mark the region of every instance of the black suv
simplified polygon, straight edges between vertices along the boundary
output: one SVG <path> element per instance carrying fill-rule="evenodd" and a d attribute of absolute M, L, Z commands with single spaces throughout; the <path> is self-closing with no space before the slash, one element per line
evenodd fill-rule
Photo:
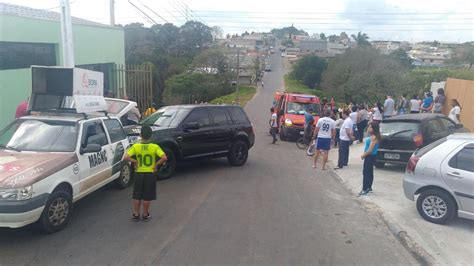
<path fill-rule="evenodd" d="M 254 145 L 255 137 L 252 125 L 244 111 L 240 106 L 222 105 L 178 105 L 163 107 L 153 114 L 141 121 L 139 125 L 126 128 L 130 141 L 135 142 L 139 135 L 141 125 L 148 125 L 152 127 L 153 133 L 153 142 L 159 144 L 163 149 L 167 155 L 168 159 L 167 163 L 158 171 L 158 179 L 165 179 L 171 177 L 175 170 L 178 161 L 206 157 L 210 158 L 223 157 L 227 157 L 230 164 L 234 166 L 239 166 L 244 165 L 248 157 L 248 150 Z"/>
<path fill-rule="evenodd" d="M 411 156 L 416 150 L 453 133 L 470 132 L 460 124 L 456 124 L 447 117 L 441 114 L 422 113 L 418 114 L 408 114 L 395 116 L 382 121 L 380 128 L 382 137 L 380 146 L 377 155 L 375 167 L 384 167 L 385 163 L 404 164 L 408 163 Z"/>

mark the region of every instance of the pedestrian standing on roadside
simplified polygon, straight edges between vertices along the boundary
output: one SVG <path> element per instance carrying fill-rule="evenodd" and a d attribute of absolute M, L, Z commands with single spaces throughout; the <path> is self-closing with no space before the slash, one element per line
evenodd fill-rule
<path fill-rule="evenodd" d="M 311 139 L 312 131 L 314 123 L 313 108 L 312 109 L 311 107 L 306 110 L 304 115 L 305 119 L 304 130 L 304 142 L 305 144 L 309 144 Z"/>
<path fill-rule="evenodd" d="M 336 113 L 336 119 L 335 123 L 336 129 L 336 134 L 334 143 L 334 147 L 338 147 L 338 145 L 340 141 L 340 132 L 342 125 L 344 121 L 341 116 L 341 112 L 337 112 L 339 113 Z"/>
<path fill-rule="evenodd" d="M 373 169 L 377 154 L 381 137 L 380 133 L 379 124 L 370 123 L 368 127 L 368 132 L 370 136 L 366 138 L 365 143 L 364 152 L 361 156 L 361 159 L 364 160 L 363 169 L 363 186 L 362 190 L 358 195 L 366 195 L 370 192 L 372 192 L 372 187 L 374 176 Z"/>
<path fill-rule="evenodd" d="M 445 96 L 444 89 L 440 88 L 437 91 L 437 96 L 435 97 L 434 104 L 434 113 L 442 113 L 444 104 L 445 102 Z"/>
<path fill-rule="evenodd" d="M 340 169 L 344 167 L 344 166 L 348 166 L 349 152 L 349 147 L 352 140 L 354 139 L 352 130 L 353 128 L 353 124 L 352 120 L 349 116 L 350 112 L 347 110 L 343 112 L 343 117 L 344 121 L 341 127 L 340 134 L 339 151 L 338 158 L 338 162 L 337 167 L 333 169 L 335 170 Z"/>
<path fill-rule="evenodd" d="M 383 119 L 382 112 L 383 114 L 383 109 L 380 102 L 377 102 L 373 109 L 372 113 L 372 122 L 379 124 L 382 120 Z"/>
<path fill-rule="evenodd" d="M 261 87 L 263 90 L 264 86 L 264 81 L 262 79 L 261 83 Z"/>
<path fill-rule="evenodd" d="M 399 100 L 398 107 L 398 113 L 399 115 L 408 113 L 407 112 L 408 99 L 407 101 L 406 97 L 406 94 L 402 94 L 402 95 Z"/>
<path fill-rule="evenodd" d="M 460 122 L 460 116 L 462 108 L 457 100 L 458 99 L 452 99 L 451 104 L 452 108 L 449 114 L 449 118 L 455 122 L 457 124 L 461 123 Z"/>
<path fill-rule="evenodd" d="M 427 92 L 425 95 L 425 97 L 423 100 L 421 107 L 421 113 L 431 113 L 434 103 L 433 97 L 431 92 Z"/>
<path fill-rule="evenodd" d="M 359 116 L 358 112 L 358 108 L 356 104 L 354 104 L 351 109 L 351 113 L 349 115 L 353 123 L 353 127 L 352 131 L 354 136 L 357 141 L 358 139 L 358 132 L 359 134 L 357 127 L 358 120 Z"/>
<path fill-rule="evenodd" d="M 411 100 L 410 101 L 410 113 L 414 114 L 415 113 L 419 113 L 420 111 L 420 100 L 418 99 L 418 95 L 414 94 Z"/>
<path fill-rule="evenodd" d="M 329 109 L 326 109 L 323 117 L 319 119 L 316 125 L 315 131 L 314 135 L 317 136 L 316 142 L 316 153 L 314 156 L 313 168 L 316 169 L 317 167 L 317 162 L 319 157 L 322 152 L 323 154 L 322 170 L 326 169 L 325 167 L 328 160 L 328 156 L 332 141 L 334 140 L 335 134 L 335 121 L 330 118 L 331 112 Z"/>
<path fill-rule="evenodd" d="M 336 103 L 333 97 L 331 97 L 330 102 L 331 110 L 334 112 L 336 112 Z"/>
<path fill-rule="evenodd" d="M 154 174 L 157 170 L 157 168 L 167 161 L 167 157 L 159 145 L 150 142 L 152 135 L 152 128 L 146 125 L 141 127 L 141 142 L 133 145 L 127 152 L 124 158 L 124 160 L 134 163 L 135 169 L 133 195 L 133 209 L 132 219 L 137 222 L 140 218 L 140 210 L 143 206 L 142 219 L 147 222 L 151 217 L 149 210 L 150 206 L 152 200 L 156 200 L 156 178 Z"/>
<path fill-rule="evenodd" d="M 270 125 L 271 129 L 271 134 L 273 138 L 272 144 L 275 144 L 277 140 L 276 135 L 278 126 L 277 121 L 277 114 L 274 107 L 273 107 L 270 109 L 271 113 Z"/>
<path fill-rule="evenodd" d="M 357 125 L 358 137 L 359 143 L 362 143 L 365 130 L 368 124 L 368 112 L 366 109 L 365 104 L 361 105 L 360 106 L 358 114 L 358 121 Z"/>
<path fill-rule="evenodd" d="M 387 98 L 384 103 L 383 110 L 383 119 L 386 119 L 392 117 L 394 113 L 395 109 L 395 102 L 392 97 L 391 95 L 387 95 Z"/>

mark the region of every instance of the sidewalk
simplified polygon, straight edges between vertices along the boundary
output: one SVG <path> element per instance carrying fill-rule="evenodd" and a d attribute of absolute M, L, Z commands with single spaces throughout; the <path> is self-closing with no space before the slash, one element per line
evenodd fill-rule
<path fill-rule="evenodd" d="M 361 203 L 368 208 L 377 208 L 393 233 L 401 236 L 401 242 L 408 241 L 413 243 L 402 243 L 412 249 L 417 249 L 417 245 L 423 249 L 417 253 L 428 252 L 428 263 L 432 258 L 437 264 L 446 265 L 474 265 L 474 221 L 457 218 L 447 225 L 438 225 L 426 221 L 417 213 L 415 202 L 409 200 L 404 197 L 402 183 L 404 168 L 400 166 L 388 165 L 383 169 L 374 169 L 374 193 L 367 196 L 356 197 L 362 186 L 362 161 L 360 157 L 363 150 L 363 144 L 356 144 L 351 146 L 350 151 L 349 166 L 335 171 L 341 182 L 354 194 L 354 198 L 360 199 Z M 333 166 L 337 163 L 338 149 L 332 149 L 329 156 Z M 406 231 L 408 237 L 404 237 Z"/>

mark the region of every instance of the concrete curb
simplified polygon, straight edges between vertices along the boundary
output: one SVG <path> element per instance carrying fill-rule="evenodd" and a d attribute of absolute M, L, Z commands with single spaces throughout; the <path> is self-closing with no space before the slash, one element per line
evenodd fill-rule
<path fill-rule="evenodd" d="M 435 265 L 437 264 L 433 256 L 431 255 L 415 241 L 411 238 L 408 234 L 399 224 L 392 221 L 375 203 L 360 199 L 356 199 L 364 208 L 369 209 L 376 212 L 379 217 L 385 224 L 388 228 L 390 232 L 402 245 L 414 258 L 417 261 L 422 265 Z M 343 184 L 345 189 L 351 194 L 357 194 L 352 188 L 348 186 L 346 181 L 339 175 L 334 171 L 330 170 L 331 175 L 342 184 Z"/>

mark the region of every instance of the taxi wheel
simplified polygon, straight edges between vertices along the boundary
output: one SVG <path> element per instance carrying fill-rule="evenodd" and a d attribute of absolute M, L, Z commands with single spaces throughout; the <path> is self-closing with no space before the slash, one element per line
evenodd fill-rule
<path fill-rule="evenodd" d="M 46 204 L 41 216 L 39 220 L 39 224 L 42 230 L 46 233 L 54 233 L 64 229 L 67 225 L 70 219 L 72 211 L 72 198 L 70 193 L 66 191 L 60 189 L 54 191 L 50 196 Z"/>
<path fill-rule="evenodd" d="M 115 185 L 120 189 L 124 189 L 128 187 L 130 185 L 132 177 L 132 173 L 130 164 L 126 163 L 125 162 L 122 166 L 120 173 L 120 175 L 115 181 Z"/>

